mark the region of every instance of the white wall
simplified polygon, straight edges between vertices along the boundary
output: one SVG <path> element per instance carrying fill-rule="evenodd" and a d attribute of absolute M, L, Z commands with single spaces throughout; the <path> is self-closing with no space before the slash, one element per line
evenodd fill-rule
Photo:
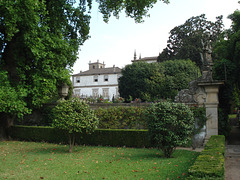
<path fill-rule="evenodd" d="M 80 83 L 77 83 L 76 81 L 77 77 L 75 75 L 73 78 L 73 82 L 72 82 L 74 87 L 73 94 L 76 95 L 75 92 L 80 90 L 80 96 L 86 96 L 88 97 L 93 96 L 93 89 L 98 89 L 98 93 L 99 97 L 101 94 L 103 97 L 103 89 L 108 89 L 108 98 L 103 98 L 106 99 L 112 100 L 113 96 L 116 97 L 120 96 L 119 95 L 118 90 L 118 79 L 120 75 L 118 74 L 108 74 L 108 81 L 105 81 L 104 79 L 104 75 L 97 75 L 98 79 L 98 81 L 96 82 L 94 82 L 94 75 L 82 76 L 80 76 Z"/>

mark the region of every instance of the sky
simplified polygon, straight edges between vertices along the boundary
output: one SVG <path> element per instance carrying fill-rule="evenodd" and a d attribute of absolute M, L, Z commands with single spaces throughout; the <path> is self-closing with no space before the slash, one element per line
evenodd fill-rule
<path fill-rule="evenodd" d="M 97 5 L 94 1 L 91 15 L 90 28 L 90 37 L 80 48 L 78 58 L 73 67 L 73 74 L 88 70 L 90 60 L 92 63 L 98 61 L 106 64 L 106 67 L 111 67 L 114 65 L 120 68 L 124 68 L 125 65 L 130 64 L 134 56 L 134 52 L 135 50 L 138 58 L 141 54 L 141 58 L 147 57 L 158 56 L 166 46 L 170 30 L 177 26 L 184 24 L 186 20 L 194 16 L 198 16 L 205 13 L 207 20 L 215 21 L 217 16 L 223 15 L 223 22 L 226 29 L 230 27 L 231 21 L 226 17 L 240 7 L 237 0 L 170 0 L 169 5 L 161 2 L 156 3 L 153 8 L 149 10 L 150 17 L 145 17 L 143 23 L 135 23 L 134 19 L 126 17 L 125 12 L 121 13 L 120 18 L 111 17 L 108 23 L 103 22 L 102 14 L 98 11 Z"/>

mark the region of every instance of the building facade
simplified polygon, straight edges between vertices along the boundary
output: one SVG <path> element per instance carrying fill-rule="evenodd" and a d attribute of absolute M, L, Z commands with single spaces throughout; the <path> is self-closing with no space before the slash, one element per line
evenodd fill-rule
<path fill-rule="evenodd" d="M 111 101 L 113 97 L 115 98 L 119 96 L 118 87 L 118 80 L 121 76 L 121 69 L 115 66 L 106 68 L 104 63 L 105 62 L 101 63 L 98 61 L 93 63 L 89 62 L 89 70 L 72 75 L 73 93 L 73 95 L 82 98 L 86 98 L 90 97 L 95 99 L 101 97 L 104 99 L 107 99 Z"/>

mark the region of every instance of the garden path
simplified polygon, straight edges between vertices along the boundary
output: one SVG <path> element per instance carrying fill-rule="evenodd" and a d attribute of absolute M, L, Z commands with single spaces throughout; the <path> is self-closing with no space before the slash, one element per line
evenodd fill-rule
<path fill-rule="evenodd" d="M 240 128 L 238 124 L 234 124 L 234 126 L 232 126 L 232 130 L 231 130 L 229 138 L 226 140 L 225 159 L 225 180 L 239 180 L 240 178 Z"/>

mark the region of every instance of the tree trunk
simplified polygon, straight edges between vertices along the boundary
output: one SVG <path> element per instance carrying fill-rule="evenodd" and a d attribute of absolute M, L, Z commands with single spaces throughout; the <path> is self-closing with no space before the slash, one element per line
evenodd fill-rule
<path fill-rule="evenodd" d="M 74 146 L 75 140 L 74 132 L 73 134 L 69 133 L 68 136 L 69 134 L 69 153 L 73 153 L 72 152 Z"/>
<path fill-rule="evenodd" d="M 8 115 L 4 113 L 0 113 L 0 141 L 3 140 L 9 139 L 8 131 L 7 131 L 9 127 L 13 125 L 13 118 L 8 116 Z"/>

